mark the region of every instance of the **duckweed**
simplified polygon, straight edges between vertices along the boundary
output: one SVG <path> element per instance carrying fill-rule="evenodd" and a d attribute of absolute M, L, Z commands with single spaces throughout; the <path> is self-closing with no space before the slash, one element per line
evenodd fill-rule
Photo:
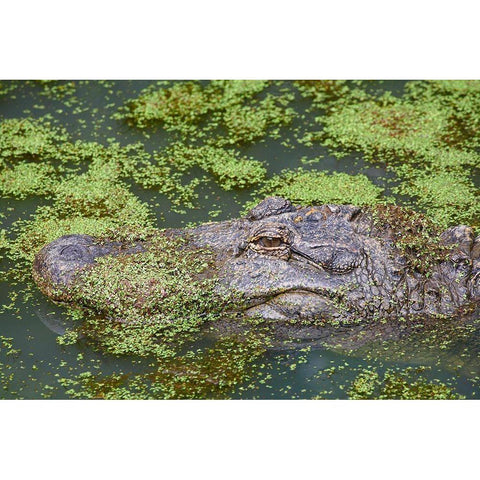
<path fill-rule="evenodd" d="M 41 80 L 34 82 L 42 86 L 42 90 L 41 95 L 45 96 L 52 99 L 63 99 L 66 97 L 73 97 L 76 92 L 76 82 L 72 81 Z"/>
<path fill-rule="evenodd" d="M 154 153 L 154 161 L 141 161 L 131 172 L 131 178 L 141 186 L 148 189 L 154 189 L 163 194 L 172 202 L 174 210 L 178 211 L 178 207 L 185 208 L 194 208 L 197 195 L 196 189 L 200 184 L 209 182 L 213 178 L 220 187 L 225 190 L 241 189 L 248 188 L 261 182 L 265 178 L 266 170 L 261 162 L 245 156 L 234 150 L 211 146 L 193 147 L 175 143 L 163 151 Z M 195 177 L 189 180 L 185 180 L 194 168 L 199 168 L 212 176 Z"/>
<path fill-rule="evenodd" d="M 302 96 L 312 99 L 313 105 L 318 109 L 329 111 L 335 111 L 341 106 L 368 100 L 370 97 L 363 89 L 349 85 L 349 82 L 342 80 L 306 80 L 294 82 Z"/>
<path fill-rule="evenodd" d="M 391 205 L 379 205 L 368 208 L 374 220 L 374 226 L 379 230 L 380 235 L 387 236 L 392 240 L 394 244 L 402 253 L 406 260 L 409 267 L 425 274 L 429 271 L 431 267 L 446 259 L 451 250 L 450 248 L 442 244 L 440 234 L 441 232 L 437 224 L 423 215 L 405 208 Z"/>
<path fill-rule="evenodd" d="M 196 166 L 212 174 L 223 189 L 228 190 L 235 188 L 245 188 L 260 183 L 264 178 L 266 174 L 266 169 L 261 162 L 245 156 L 241 156 L 238 151 L 210 146 L 194 147 L 187 147 L 180 144 L 175 144 L 174 146 L 157 156 L 158 166 L 164 167 L 170 165 L 180 172 L 185 172 Z"/>
<path fill-rule="evenodd" d="M 15 197 L 21 199 L 34 195 L 46 196 L 51 194 L 55 189 L 58 183 L 56 170 L 52 165 L 45 163 L 31 163 L 27 162 L 18 164 L 11 168 L 5 168 L 0 174 L 0 195 L 7 197 Z"/>
<path fill-rule="evenodd" d="M 171 358 L 159 359 L 155 369 L 147 373 L 134 375 L 116 374 L 105 377 L 88 371 L 80 374 L 76 377 L 59 379 L 61 384 L 72 398 L 131 399 L 221 399 L 229 398 L 233 390 L 249 381 L 258 370 L 254 362 L 265 352 L 262 342 L 254 337 L 248 336 L 242 338 L 228 338 L 217 341 L 214 346 L 203 350 L 190 350 L 186 354 Z"/>
<path fill-rule="evenodd" d="M 1 229 L 0 232 L 0 251 L 3 250 L 5 250 L 9 248 L 9 241 L 7 238 L 6 233 L 7 233 L 5 229 Z M 0 255 L 0 260 L 3 258 L 1 254 Z"/>
<path fill-rule="evenodd" d="M 83 174 L 68 177 L 57 185 L 52 195 L 54 205 L 38 207 L 33 219 L 18 221 L 13 228 L 18 232 L 16 239 L 12 242 L 14 255 L 17 261 L 22 260 L 31 261 L 36 252 L 46 244 L 62 235 L 73 233 L 79 233 L 97 236 L 103 236 L 114 231 L 125 231 L 136 230 L 140 231 L 153 225 L 153 219 L 149 207 L 130 192 L 128 187 L 119 180 L 119 173 L 114 166 L 107 164 L 97 164 L 93 163 L 89 171 Z"/>
<path fill-rule="evenodd" d="M 198 82 L 181 82 L 158 89 L 148 88 L 137 98 L 130 101 L 114 115 L 115 119 L 124 120 L 140 129 L 145 129 L 159 123 L 168 131 L 180 133 L 184 140 L 186 137 L 200 139 L 208 137 L 208 142 L 220 146 L 247 143 L 265 136 L 269 131 L 272 136 L 278 135 L 278 127 L 289 124 L 295 114 L 293 110 L 285 106 L 293 99 L 293 95 L 287 93 L 276 95 L 268 94 L 261 98 L 257 95 L 267 87 L 269 82 L 259 81 L 231 80 L 233 81 L 213 81 L 203 85 Z"/>
<path fill-rule="evenodd" d="M 430 218 L 440 226 L 444 228 L 457 224 L 465 224 L 479 227 L 480 206 L 478 200 L 478 191 L 467 176 L 454 173 L 438 173 L 434 175 L 427 173 L 416 171 L 395 190 L 400 194 L 415 197 L 415 204 L 428 214 Z"/>
<path fill-rule="evenodd" d="M 480 119 L 480 106 L 478 82 L 410 82 L 406 84 L 407 94 L 402 99 L 387 95 L 367 100 L 363 97 L 346 103 L 340 103 L 318 119 L 324 130 L 309 133 L 306 138 L 310 141 L 321 141 L 325 146 L 342 151 L 359 151 L 370 161 L 381 162 L 396 173 L 401 182 L 394 192 L 415 199 L 411 204 L 424 211 L 443 227 L 462 222 L 476 225 L 478 221 L 478 210 L 475 204 L 476 190 L 470 179 L 480 164 L 480 158 L 475 150 L 477 144 L 475 139 Z M 455 196 L 450 192 L 453 185 L 455 189 Z"/>
<path fill-rule="evenodd" d="M 305 170 L 300 168 L 296 170 L 285 170 L 266 182 L 259 191 L 260 196 L 275 195 L 285 197 L 296 203 L 307 205 L 331 203 L 362 205 L 370 205 L 382 202 L 383 188 L 375 185 L 364 175 L 352 175 L 334 172 L 330 173 L 314 170 Z"/>
<path fill-rule="evenodd" d="M 438 381 L 434 382 L 429 382 L 421 378 L 421 374 L 425 371 L 425 367 L 408 367 L 402 370 L 387 369 L 382 377 L 375 371 L 369 370 L 365 370 L 359 373 L 349 389 L 348 394 L 351 399 L 393 399 L 416 400 L 437 400 L 458 399 L 465 398 L 458 394 L 450 387 Z"/>
<path fill-rule="evenodd" d="M 441 111 L 430 105 L 415 106 L 395 99 L 385 105 L 381 105 L 376 102 L 365 102 L 348 106 L 326 117 L 322 117 L 324 128 L 320 135 L 324 145 L 335 148 L 342 148 L 361 151 L 368 159 L 386 162 L 398 159 L 404 161 L 416 162 L 420 160 L 430 148 L 438 146 L 448 124 L 447 116 Z"/>
<path fill-rule="evenodd" d="M 124 184 L 118 179 L 119 175 L 114 166 L 105 163 L 104 165 L 92 165 L 88 172 L 68 178 L 57 186 L 54 197 L 56 214 L 63 216 L 102 217 L 112 217 L 119 216 L 128 224 L 131 220 L 140 219 L 139 223 L 143 224 L 147 221 L 149 213 L 147 205 L 142 205 L 138 198 L 129 191 L 128 186 Z"/>
<path fill-rule="evenodd" d="M 12 92 L 17 88 L 17 83 L 14 81 L 0 81 L 0 99 L 2 96 L 6 96 Z"/>
<path fill-rule="evenodd" d="M 480 80 L 438 80 L 436 81 L 420 81 L 408 82 L 406 86 L 408 99 L 417 104 L 426 103 L 434 105 L 448 117 L 448 125 L 442 139 L 446 144 L 461 148 L 474 149 L 480 147 L 479 133 L 480 129 Z"/>
<path fill-rule="evenodd" d="M 293 110 L 284 107 L 292 97 L 283 97 L 277 98 L 269 94 L 264 100 L 260 101 L 258 105 L 252 106 L 247 106 L 235 105 L 227 109 L 223 115 L 223 119 L 228 133 L 226 139 L 221 139 L 216 142 L 220 143 L 233 144 L 248 143 L 265 136 L 271 127 L 271 136 L 278 137 L 279 133 L 278 127 L 288 125 L 291 121 L 294 115 Z"/>
<path fill-rule="evenodd" d="M 116 118 L 124 118 L 139 128 L 144 128 L 153 122 L 163 122 L 166 129 L 181 129 L 189 126 L 199 121 L 201 117 L 207 113 L 212 107 L 214 99 L 208 90 L 206 93 L 199 83 L 191 82 L 181 82 L 174 85 L 156 90 L 147 89 L 139 98 L 129 103 L 124 110 L 122 114 L 117 115 Z"/>
<path fill-rule="evenodd" d="M 68 136 L 65 131 L 57 127 L 53 127 L 48 121 L 43 121 L 26 118 L 22 119 L 9 119 L 5 120 L 0 123 L 0 167 L 6 163 L 21 160 L 55 160 L 59 152 L 58 147 L 59 143 L 68 139 Z"/>
<path fill-rule="evenodd" d="M 105 217 L 100 219 L 93 217 L 74 217 L 58 218 L 55 211 L 50 207 L 38 208 L 33 220 L 17 222 L 15 226 L 16 237 L 10 241 L 10 257 L 17 262 L 17 266 L 23 269 L 29 269 L 36 253 L 48 243 L 63 235 L 72 234 L 85 234 L 100 237 L 112 235 L 119 239 L 126 239 L 138 236 L 141 237 L 146 228 L 139 224 L 137 218 L 132 219 L 133 215 L 127 215 L 130 219 L 130 224 L 126 223 L 122 217 Z"/>

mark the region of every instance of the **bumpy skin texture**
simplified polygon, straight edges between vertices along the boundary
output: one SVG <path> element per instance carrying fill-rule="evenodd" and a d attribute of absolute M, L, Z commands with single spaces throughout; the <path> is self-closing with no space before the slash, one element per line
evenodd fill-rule
<path fill-rule="evenodd" d="M 133 254 L 144 250 L 143 245 L 125 246 L 119 242 L 98 242 L 94 237 L 87 235 L 74 234 L 63 236 L 45 246 L 36 256 L 33 265 L 33 277 L 42 292 L 54 300 L 63 301 L 69 301 L 69 288 L 75 280 L 75 275 L 84 268 L 95 263 L 96 258 L 108 255 Z"/>
<path fill-rule="evenodd" d="M 268 197 L 242 218 L 237 220 L 205 224 L 193 229 L 167 231 L 162 234 L 186 236 L 193 247 L 209 248 L 215 252 L 220 294 L 226 290 L 242 296 L 246 316 L 262 318 L 283 327 L 295 321 L 306 328 L 330 325 L 349 325 L 376 319 L 396 319 L 420 315 L 428 316 L 466 311 L 473 308 L 480 299 L 480 241 L 475 239 L 471 228 L 466 226 L 453 227 L 442 233 L 439 241 L 448 248 L 448 254 L 425 273 L 410 267 L 405 256 L 393 240 L 395 232 L 378 228 L 370 210 L 352 206 L 332 205 L 297 207 L 280 197 Z M 56 240 L 39 251 L 34 264 L 34 278 L 43 292 L 55 300 L 69 301 L 68 290 L 75 280 L 75 274 L 95 262 L 95 258 L 105 255 L 134 254 L 149 246 L 124 247 L 117 242 L 99 244 L 94 238 L 84 235 L 69 235 Z"/>

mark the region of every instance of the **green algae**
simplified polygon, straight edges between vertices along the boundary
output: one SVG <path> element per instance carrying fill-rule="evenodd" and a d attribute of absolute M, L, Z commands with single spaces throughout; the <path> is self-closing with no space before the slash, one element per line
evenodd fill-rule
<path fill-rule="evenodd" d="M 17 88 L 17 82 L 13 81 L 0 81 L 0 98 L 3 96 L 10 96 L 13 91 Z"/>
<path fill-rule="evenodd" d="M 6 235 L 7 233 L 5 229 L 0 229 L 0 251 L 5 250 L 7 250 L 9 247 L 9 240 L 8 240 Z M 3 257 L 0 253 L 0 261 Z"/>
<path fill-rule="evenodd" d="M 113 354 L 154 355 L 158 357 L 174 354 L 176 346 L 186 339 L 191 339 L 193 333 L 197 333 L 202 325 L 215 318 L 230 305 L 228 296 L 215 293 L 216 281 L 214 274 L 212 254 L 205 250 L 188 248 L 185 240 L 157 234 L 147 240 L 148 250 L 134 255 L 107 256 L 98 259 L 94 266 L 79 273 L 71 292 L 72 302 L 78 305 L 86 305 L 101 317 L 87 318 L 81 330 L 101 343 L 103 349 Z"/>
<path fill-rule="evenodd" d="M 315 108 L 327 111 L 335 111 L 341 106 L 366 101 L 371 98 L 363 89 L 356 86 L 349 85 L 350 82 L 343 80 L 305 80 L 293 82 L 300 92 L 303 97 L 310 98 Z"/>
<path fill-rule="evenodd" d="M 450 386 L 446 385 L 439 381 L 428 381 L 422 377 L 422 373 L 427 369 L 424 367 L 408 367 L 402 370 L 400 369 L 387 369 L 382 377 L 378 372 L 366 369 L 358 374 L 348 391 L 349 399 L 386 399 L 419 400 L 442 400 L 461 399 L 465 397 L 455 392 Z"/>
<path fill-rule="evenodd" d="M 431 148 L 424 152 L 421 160 L 422 166 L 424 171 L 434 175 L 442 172 L 469 176 L 480 164 L 480 156 L 475 152 L 448 147 Z M 415 173 L 417 165 L 405 163 L 404 165 L 396 165 L 395 170 L 400 176 L 407 179 L 410 174 Z"/>
<path fill-rule="evenodd" d="M 58 186 L 59 195 L 67 189 L 74 188 L 81 193 L 83 188 L 87 194 L 93 194 L 93 186 L 88 185 L 91 179 L 97 187 L 98 195 L 102 196 L 102 181 L 106 179 L 104 170 L 109 169 L 108 175 L 111 183 L 123 179 L 132 179 L 145 188 L 154 188 L 163 193 L 176 205 L 186 204 L 193 209 L 192 200 L 196 197 L 195 188 L 200 183 L 200 179 L 194 179 L 185 185 L 182 175 L 196 166 L 208 172 L 223 189 L 246 188 L 259 183 L 264 177 L 266 171 L 262 163 L 252 158 L 240 155 L 238 151 L 213 146 L 191 147 L 175 144 L 165 151 L 156 154 L 156 161 L 152 163 L 151 156 L 139 143 L 122 146 L 114 142 L 107 147 L 98 143 L 79 140 L 72 142 L 68 134 L 64 131 L 44 122 L 29 120 L 21 121 L 16 119 L 1 122 L 0 161 L 11 164 L 13 160 L 23 161 L 25 166 L 18 165 L 6 170 L 2 177 L 3 192 L 5 196 L 13 195 L 22 198 L 30 194 L 45 195 L 52 193 L 53 183 L 51 179 L 53 172 L 48 162 L 60 163 L 64 166 L 57 172 L 77 174 L 78 170 L 72 167 L 87 165 L 91 172 L 80 181 L 61 182 Z M 33 165 L 32 160 L 40 162 L 38 166 Z M 108 193 L 119 196 L 109 189 Z"/>
<path fill-rule="evenodd" d="M 239 158 L 239 155 L 229 152 L 225 155 L 225 152 L 216 150 L 210 150 L 211 155 L 207 154 L 205 163 L 203 163 L 205 169 L 209 171 L 216 179 L 217 183 L 225 190 L 229 190 L 247 188 L 257 184 L 261 182 L 266 174 L 266 170 L 262 163 L 255 160 L 244 158 Z"/>
<path fill-rule="evenodd" d="M 108 163 L 115 166 L 120 176 L 130 176 L 132 172 L 136 169 L 138 164 L 149 160 L 151 156 L 144 148 L 142 144 L 138 142 L 122 146 L 117 142 L 110 142 L 108 146 L 92 141 L 86 141 L 78 140 L 74 142 L 70 141 L 62 143 L 61 158 L 66 162 L 73 165 L 84 163 L 88 164 L 96 162 L 98 164 Z"/>
<path fill-rule="evenodd" d="M 76 93 L 76 82 L 72 81 L 43 80 L 39 80 L 34 82 L 42 87 L 41 95 L 42 95 L 50 99 L 59 100 L 69 97 L 73 97 Z M 70 98 L 70 102 L 72 99 Z"/>
<path fill-rule="evenodd" d="M 470 179 L 480 164 L 480 157 L 475 150 L 477 125 L 480 114 L 477 82 L 409 82 L 406 87 L 409 93 L 400 99 L 387 94 L 379 98 L 359 99 L 355 102 L 341 102 L 317 119 L 324 129 L 307 135 L 309 141 L 320 141 L 323 145 L 336 150 L 361 152 L 368 161 L 385 163 L 402 181 L 393 192 L 414 199 L 405 203 L 415 206 L 428 214 L 443 227 L 462 222 L 476 225 L 478 221 L 478 208 L 476 204 L 476 190 Z M 454 140 L 452 131 L 461 132 Z M 449 192 L 452 186 L 456 189 L 454 196 Z M 462 106 L 465 101 L 469 108 Z"/>
<path fill-rule="evenodd" d="M 67 170 L 66 165 L 71 169 L 74 165 L 89 164 L 93 162 L 116 164 L 122 175 L 129 176 L 139 163 L 148 160 L 150 156 L 139 142 L 123 146 L 113 141 L 107 147 L 96 142 L 79 140 L 73 141 L 70 135 L 63 128 L 53 125 L 48 119 L 38 119 L 26 118 L 24 119 L 8 119 L 0 122 L 0 167 L 7 165 L 13 166 L 17 163 L 26 162 L 33 162 L 57 164 L 62 164 L 62 172 Z"/>
<path fill-rule="evenodd" d="M 214 100 L 208 92 L 204 92 L 201 85 L 195 82 L 181 82 L 171 86 L 152 91 L 149 89 L 139 96 L 136 100 L 129 102 L 122 115 L 117 115 L 117 118 L 121 119 L 125 118 L 132 124 L 139 128 L 144 128 L 153 122 L 162 122 L 166 129 L 182 129 L 198 122 L 202 116 L 206 114 L 212 107 L 212 103 Z"/>
<path fill-rule="evenodd" d="M 370 205 L 385 202 L 382 197 L 383 189 L 375 185 L 364 175 L 352 175 L 334 172 L 330 173 L 314 170 L 306 170 L 299 168 L 295 170 L 284 170 L 266 182 L 257 193 L 259 197 L 271 195 L 282 196 L 296 203 L 307 205 L 316 205 L 329 203 L 363 205 Z"/>
<path fill-rule="evenodd" d="M 52 126 L 48 121 L 43 121 L 26 118 L 22 119 L 11 119 L 3 120 L 0 124 L 0 167 L 9 163 L 20 160 L 25 160 L 36 161 L 45 159 L 54 160 L 58 154 L 58 146 L 59 142 L 66 141 L 68 136 L 64 130 L 60 128 Z"/>
<path fill-rule="evenodd" d="M 101 257 L 91 266 L 86 267 L 76 275 L 74 284 L 66 290 L 73 308 L 70 312 L 75 320 L 79 320 L 78 327 L 58 339 L 63 346 L 75 343 L 81 336 L 90 339 L 96 347 L 112 355 L 153 356 L 158 359 L 175 355 L 183 344 L 193 340 L 203 326 L 213 324 L 222 315 L 231 311 L 240 300 L 221 292 L 215 274 L 213 254 L 206 249 L 191 248 L 186 239 L 152 230 L 143 240 L 146 250 L 140 253 Z M 135 238 L 134 246 L 139 244 Z"/>
<path fill-rule="evenodd" d="M 75 329 L 67 331 L 58 341 L 63 345 L 72 345 L 84 336 L 97 348 L 112 355 L 132 355 L 155 359 L 155 367 L 142 374 L 130 375 L 122 374 L 106 376 L 84 372 L 74 377 L 59 379 L 60 383 L 72 398 L 107 398 L 111 399 L 142 398 L 227 398 L 233 389 L 250 379 L 255 369 L 254 361 L 265 352 L 265 340 L 261 335 L 245 332 L 241 338 L 223 338 L 212 347 L 205 350 L 191 350 L 179 356 L 179 348 L 185 343 L 194 340 L 204 325 L 211 324 L 210 329 L 215 332 L 215 320 L 224 312 L 232 307 L 233 298 L 218 294 L 215 277 L 212 273 L 213 257 L 207 250 L 190 249 L 184 238 L 172 238 L 158 233 L 148 238 L 148 250 L 142 253 L 99 259 L 95 265 L 79 273 L 72 288 L 72 301 L 80 305 L 88 305 L 88 311 L 78 309 L 71 313 L 83 322 Z"/>
<path fill-rule="evenodd" d="M 189 171 L 196 166 L 213 175 L 219 185 L 225 190 L 239 189 L 253 186 L 261 182 L 264 178 L 266 174 L 266 169 L 261 162 L 249 157 L 243 156 L 239 152 L 232 149 L 220 148 L 211 146 L 191 147 L 180 144 L 175 144 L 168 149 L 156 155 L 157 167 L 167 168 L 169 166 L 182 173 Z M 169 173 L 173 173 L 171 169 Z"/>
<path fill-rule="evenodd" d="M 190 350 L 186 353 L 175 358 L 159 359 L 154 368 L 145 373 L 132 375 L 116 374 L 105 376 L 95 374 L 90 371 L 83 372 L 72 378 L 63 378 L 58 381 L 66 389 L 66 393 L 73 398 L 88 399 L 92 398 L 103 399 L 225 399 L 230 398 L 232 391 L 249 381 L 258 370 L 254 362 L 263 355 L 265 351 L 261 341 L 250 335 L 242 338 L 231 337 L 217 341 L 212 347 L 201 350 Z"/>
<path fill-rule="evenodd" d="M 133 236 L 140 236 L 144 229 L 135 218 L 130 225 L 126 225 L 121 217 L 105 217 L 100 219 L 93 217 L 84 218 L 79 216 L 59 218 L 54 210 L 50 207 L 39 207 L 36 212 L 34 219 L 16 222 L 13 229 L 16 238 L 9 240 L 10 251 L 8 256 L 17 263 L 17 267 L 28 271 L 37 252 L 45 245 L 61 236 L 69 234 L 83 234 L 101 237 L 110 235 L 120 239 L 127 239 Z"/>
<path fill-rule="evenodd" d="M 415 198 L 414 204 L 428 215 L 438 225 L 444 228 L 458 224 L 468 224 L 478 228 L 480 217 L 480 206 L 478 202 L 478 192 L 472 182 L 467 176 L 454 173 L 445 172 L 434 174 L 417 171 L 394 190 L 399 194 L 411 196 Z"/>
<path fill-rule="evenodd" d="M 43 196 L 51 195 L 57 185 L 57 173 L 54 167 L 47 163 L 33 163 L 27 162 L 25 163 L 20 163 L 11 168 L 5 168 L 0 174 L 0 195 L 4 197 L 13 197 L 21 199 L 34 195 Z"/>
<path fill-rule="evenodd" d="M 227 138 L 217 140 L 218 143 L 235 144 L 248 143 L 261 138 L 265 136 L 270 129 L 270 135 L 274 138 L 278 138 L 279 134 L 279 127 L 287 125 L 291 122 L 295 114 L 291 108 L 285 106 L 292 100 L 292 96 L 286 96 L 276 97 L 269 94 L 256 105 L 237 105 L 227 108 L 223 116 L 223 120 L 227 131 Z"/>
<path fill-rule="evenodd" d="M 13 256 L 17 261 L 22 259 L 31 262 L 36 252 L 49 242 L 63 235 L 76 233 L 103 236 L 110 234 L 114 231 L 121 237 L 121 231 L 128 232 L 134 230 L 141 231 L 152 226 L 153 220 L 149 207 L 130 192 L 128 186 L 121 183 L 114 170 L 107 165 L 94 165 L 90 170 L 83 174 L 73 176 L 60 183 L 54 191 L 52 205 L 38 207 L 32 220 L 17 221 L 13 228 L 17 233 L 16 237 L 11 243 Z"/>
<path fill-rule="evenodd" d="M 154 160 L 147 160 L 139 162 L 135 169 L 131 169 L 131 178 L 139 185 L 147 189 L 153 189 L 163 194 L 172 202 L 174 210 L 178 211 L 178 208 L 195 208 L 195 202 L 198 197 L 197 187 L 213 179 L 223 190 L 238 190 L 248 188 L 258 184 L 265 178 L 266 170 L 262 162 L 242 155 L 236 150 L 205 145 L 200 147 L 189 146 L 179 143 L 174 143 L 163 151 L 155 152 L 153 156 Z M 191 173 L 200 167 L 207 175 L 186 180 Z"/>
<path fill-rule="evenodd" d="M 366 102 L 359 104 L 350 105 L 323 118 L 324 128 L 321 134 L 322 143 L 328 147 L 361 151 L 370 160 L 377 160 L 385 162 L 397 159 L 415 162 L 432 147 L 437 147 L 447 124 L 447 118 L 433 106 L 422 106 L 411 105 L 398 100 L 392 100 L 388 105 L 382 105 L 377 102 Z"/>
<path fill-rule="evenodd" d="M 408 82 L 406 86 L 407 96 L 412 102 L 432 104 L 445 113 L 448 119 L 448 125 L 442 139 L 446 144 L 461 148 L 474 149 L 480 147 L 480 142 L 478 134 L 480 130 L 480 80 L 438 80 L 436 81 L 418 81 Z"/>
<path fill-rule="evenodd" d="M 54 204 L 57 216 L 108 217 L 120 216 L 127 224 L 136 219 L 142 224 L 148 222 L 149 211 L 147 206 L 141 203 L 135 195 L 130 192 L 128 186 L 120 181 L 118 172 L 115 165 L 107 164 L 92 164 L 86 173 L 73 176 L 60 183 L 55 191 Z"/>
<path fill-rule="evenodd" d="M 254 97 L 268 87 L 270 81 L 262 80 L 214 80 L 209 83 L 212 87 L 219 90 L 221 94 L 220 98 L 223 106 L 239 104 Z"/>
<path fill-rule="evenodd" d="M 7 356 L 17 356 L 20 354 L 20 350 L 14 348 L 13 343 L 14 338 L 1 335 L 0 336 L 0 352 L 5 352 L 6 357 Z"/>
<path fill-rule="evenodd" d="M 3 139 L 3 156 L 8 159 L 19 158 L 16 165 L 4 168 L 0 176 L 0 193 L 5 197 L 12 196 L 23 198 L 34 194 L 51 199 L 51 205 L 40 205 L 31 219 L 21 219 L 13 224 L 11 231 L 16 237 L 10 241 L 10 256 L 20 268 L 28 268 L 36 252 L 46 244 L 62 235 L 76 233 L 98 236 L 135 230 L 141 231 L 152 226 L 153 220 L 150 207 L 139 199 L 122 180 L 128 178 L 139 163 L 151 158 L 138 143 L 122 147 L 114 143 L 107 147 L 95 142 L 71 141 L 67 133 L 46 126 L 42 123 L 28 122 L 20 126 L 15 122 L 6 122 L 10 129 Z M 27 162 L 25 158 L 37 160 Z M 58 164 L 53 168 L 52 163 Z"/>
<path fill-rule="evenodd" d="M 288 93 L 274 95 L 269 93 L 262 98 L 258 95 L 267 87 L 269 82 L 258 80 L 231 80 L 229 81 L 214 81 L 204 84 L 197 82 L 181 82 L 157 89 L 151 87 L 145 90 L 139 97 L 128 102 L 113 118 L 120 120 L 124 120 L 140 129 L 145 129 L 157 124 L 162 125 L 165 130 L 180 133 L 184 139 L 187 137 L 201 139 L 209 135 L 208 142 L 220 146 L 248 143 L 268 135 L 277 136 L 279 127 L 289 124 L 295 115 L 294 111 L 286 106 L 293 100 L 293 95 Z"/>

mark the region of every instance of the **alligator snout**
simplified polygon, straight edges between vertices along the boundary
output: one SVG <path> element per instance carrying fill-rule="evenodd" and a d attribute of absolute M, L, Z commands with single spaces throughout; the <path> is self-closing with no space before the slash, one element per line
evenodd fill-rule
<path fill-rule="evenodd" d="M 55 300 L 68 301 L 67 288 L 71 286 L 77 273 L 90 265 L 94 264 L 97 258 L 107 255 L 116 255 L 120 253 L 137 253 L 144 250 L 143 245 L 139 244 L 127 246 L 120 242 L 101 242 L 97 239 L 88 235 L 73 234 L 63 236 L 48 244 L 36 255 L 33 266 L 33 276 L 43 293 Z"/>
<path fill-rule="evenodd" d="M 98 249 L 95 245 L 93 236 L 73 234 L 60 237 L 46 246 L 36 255 L 33 266 L 33 275 L 35 280 L 43 292 L 55 300 L 63 300 L 65 287 L 70 285 L 76 273 L 80 270 L 93 263 L 97 253 Z"/>

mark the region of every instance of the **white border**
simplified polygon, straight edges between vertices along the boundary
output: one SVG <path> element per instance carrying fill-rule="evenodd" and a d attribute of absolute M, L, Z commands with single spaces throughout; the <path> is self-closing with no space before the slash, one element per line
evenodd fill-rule
<path fill-rule="evenodd" d="M 410 0 L 389 4 L 383 0 L 323 2 L 319 0 L 275 1 L 244 0 L 240 2 L 177 0 L 173 2 L 139 0 L 135 2 L 87 0 L 75 4 L 58 0 L 31 1 L 17 0 L 2 5 L 0 78 L 105 79 L 175 79 L 254 78 L 283 79 L 298 78 L 402 79 L 451 78 L 479 78 L 480 68 L 477 60 L 478 24 L 474 1 L 457 0 L 454 4 L 441 0 L 434 3 Z"/>
<path fill-rule="evenodd" d="M 148 475 L 160 478 L 283 478 L 344 478 L 395 479 L 416 478 L 466 478 L 476 471 L 478 452 L 477 442 L 465 435 L 465 430 L 476 434 L 479 426 L 478 403 L 473 401 L 301 401 L 51 401 L 26 402 L 6 401 L 1 403 L 3 435 L 0 444 L 3 459 L 2 472 L 20 478 L 66 478 L 144 478 Z"/>

